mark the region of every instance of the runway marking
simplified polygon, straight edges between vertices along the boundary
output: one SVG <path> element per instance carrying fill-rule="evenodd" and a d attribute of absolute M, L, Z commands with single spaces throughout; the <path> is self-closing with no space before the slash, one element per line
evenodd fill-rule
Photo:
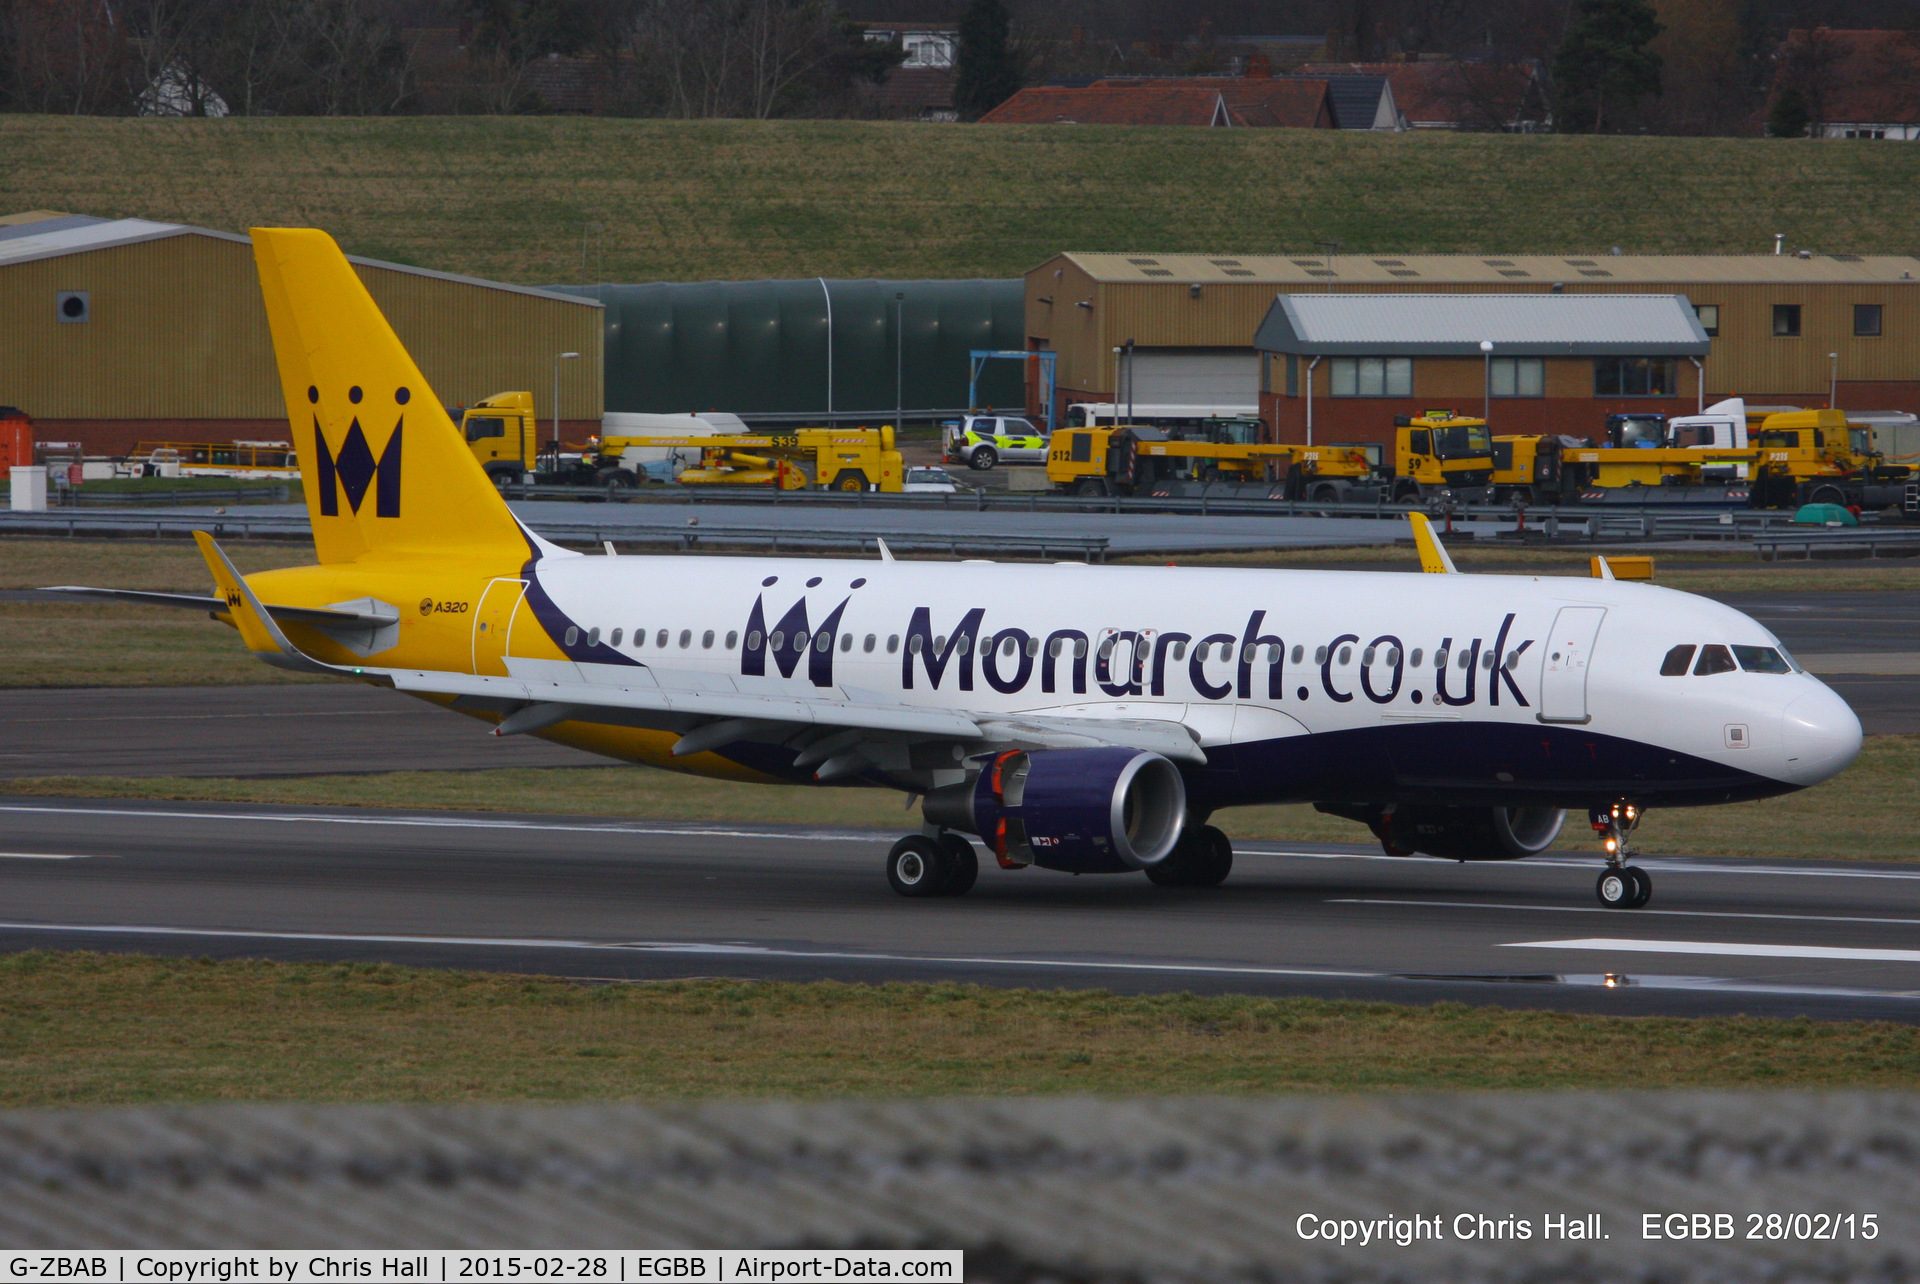
<path fill-rule="evenodd" d="M 49 860 L 76 860 L 97 858 L 92 854 L 82 854 L 68 853 L 58 854 L 50 853 L 0 852 L 0 859 Z"/>
<path fill-rule="evenodd" d="M 247 821 L 490 830 L 717 837 L 823 841 L 888 841 L 888 835 L 868 831 L 752 830 L 690 825 L 644 825 L 614 822 L 603 824 L 569 824 L 540 821 L 480 820 L 452 817 L 337 816 L 313 813 L 252 813 L 44 806 L 0 803 L 0 812 L 168 819 Z"/>
<path fill-rule="evenodd" d="M 1345 897 L 1327 899 L 1326 904 L 1370 904 L 1404 906 L 1593 914 L 1619 914 L 1618 910 L 1596 906 L 1533 905 L 1410 899 Z M 1642 909 L 1634 911 L 1635 917 L 1671 916 L 1876 924 L 1920 926 L 1920 919 L 1718 911 L 1662 909 Z"/>
<path fill-rule="evenodd" d="M 1849 878 L 1906 881 L 1920 881 L 1920 871 L 1911 872 L 1827 867 L 1798 868 L 1787 865 L 1722 865 L 1709 863 L 1713 858 L 1670 857 L 1635 858 L 1633 863 L 1649 870 L 1681 874 Z M 1376 853 L 1336 853 L 1236 846 L 1236 855 L 1322 860 L 1380 861 L 1409 865 L 1438 862 L 1451 865 L 1461 863 L 1449 859 L 1423 856 L 1399 857 Z M 1505 861 L 1472 863 L 1506 869 L 1536 870 L 1584 870 L 1597 873 L 1600 863 L 1597 856 L 1592 859 L 1527 858 Z"/>
<path fill-rule="evenodd" d="M 1818 946 L 1646 940 L 1627 938 L 1585 938 L 1581 939 L 1505 943 L 1505 947 L 1657 953 L 1750 957 L 1796 958 L 1860 961 L 1920 962 L 1920 950 L 1882 949 Z"/>

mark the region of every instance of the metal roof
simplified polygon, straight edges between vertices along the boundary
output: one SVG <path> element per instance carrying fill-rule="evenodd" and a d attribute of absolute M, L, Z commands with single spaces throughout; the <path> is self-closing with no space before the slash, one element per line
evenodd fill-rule
<path fill-rule="evenodd" d="M 250 245 L 250 238 L 217 230 L 137 219 L 106 220 L 87 216 L 60 216 L 33 222 L 0 226 L 0 267 L 178 236 L 193 235 Z M 594 299 L 349 255 L 351 263 L 407 274 L 597 308 L 603 306 Z"/>
<path fill-rule="evenodd" d="M 1619 355 L 1706 356 L 1710 343 L 1685 296 L 1610 294 L 1403 294 L 1281 294 L 1256 332 L 1255 345 L 1260 350 L 1308 355 L 1480 356 L 1482 341 L 1492 341 L 1499 355 L 1544 356 Z"/>
<path fill-rule="evenodd" d="M 1494 255 L 1268 255 L 1117 253 L 1068 253 L 1061 255 L 1098 282 L 1118 282 L 1322 284 L 1502 283 L 1516 286 L 1707 283 L 1839 283 L 1920 282 L 1920 256 L 1824 254 L 1803 258 L 1796 255 Z"/>

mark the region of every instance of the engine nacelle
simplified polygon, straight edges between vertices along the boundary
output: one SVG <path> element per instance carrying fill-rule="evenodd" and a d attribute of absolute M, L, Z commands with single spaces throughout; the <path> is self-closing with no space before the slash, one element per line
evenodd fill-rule
<path fill-rule="evenodd" d="M 931 821 L 978 833 L 1005 863 L 1084 873 L 1122 872 L 1147 868 L 1165 859 L 1176 846 L 1186 821 L 1185 785 L 1175 764 L 1159 754 L 1117 747 L 1003 752 L 994 756 L 971 784 L 929 794 L 925 811 Z"/>
<path fill-rule="evenodd" d="M 1383 811 L 1374 828 L 1388 852 L 1421 853 L 1456 860 L 1508 860 L 1534 855 L 1550 846 L 1560 833 L 1566 814 L 1563 809 L 1540 807 L 1503 807 L 1481 808 L 1402 806 Z"/>

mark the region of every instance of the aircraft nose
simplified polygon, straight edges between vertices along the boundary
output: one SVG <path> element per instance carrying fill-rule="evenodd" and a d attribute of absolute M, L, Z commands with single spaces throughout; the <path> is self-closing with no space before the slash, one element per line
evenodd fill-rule
<path fill-rule="evenodd" d="M 1844 700 L 1822 683 L 1792 701 L 1784 712 L 1782 728 L 1788 778 L 1798 785 L 1812 785 L 1833 777 L 1853 762 L 1862 745 L 1862 731 L 1858 718 Z"/>

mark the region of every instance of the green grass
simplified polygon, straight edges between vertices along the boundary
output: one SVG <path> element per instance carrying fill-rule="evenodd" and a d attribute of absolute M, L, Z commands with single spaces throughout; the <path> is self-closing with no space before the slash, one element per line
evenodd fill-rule
<path fill-rule="evenodd" d="M 1824 252 L 1913 253 L 1911 207 L 1920 179 L 1906 149 L 1840 141 L 1415 134 L 1069 126 L 1002 127 L 815 121 L 775 122 L 504 118 L 146 120 L 0 116 L 0 206 L 177 221 L 241 233 L 250 225 L 316 225 L 334 232 L 350 251 L 515 282 L 688 280 L 810 276 L 1011 277 L 1060 250 L 1291 253 L 1336 239 L 1347 253 L 1527 252 L 1762 253 L 1776 233 Z M 589 221 L 606 226 L 583 266 L 580 235 Z"/>
<path fill-rule="evenodd" d="M 285 778 L 113 777 L 47 777 L 0 781 L 0 795 L 155 799 L 275 804 L 416 808 L 743 823 L 808 824 L 903 830 L 918 819 L 902 809 L 902 795 L 884 790 L 731 783 L 635 766 L 408 772 Z M 1725 856 L 1920 861 L 1920 836 L 1912 827 L 1907 791 L 1920 776 L 1920 736 L 1871 736 L 1857 764 L 1834 780 L 1781 798 L 1708 808 L 1652 810 L 1635 839 L 1645 851 Z M 1373 842 L 1365 827 L 1297 805 L 1233 808 L 1216 814 L 1214 821 L 1238 841 Z M 1578 815 L 1569 817 L 1560 847 L 1597 852 L 1595 838 Z"/>
<path fill-rule="evenodd" d="M 37 952 L 0 957 L 0 1108 L 207 1100 L 432 1101 L 744 1096 L 1140 1094 L 1617 1086 L 1625 1066 L 1635 1087 L 1804 1087 L 1911 1088 L 1920 1085 L 1920 1028 L 1890 1023 L 1600 1017 L 1496 1009 L 1183 994 L 1133 997 L 1094 991 L 1026 991 L 950 985 L 773 984 L 714 980 L 632 985 L 584 985 L 559 979 L 350 964 L 227 962 Z"/>

